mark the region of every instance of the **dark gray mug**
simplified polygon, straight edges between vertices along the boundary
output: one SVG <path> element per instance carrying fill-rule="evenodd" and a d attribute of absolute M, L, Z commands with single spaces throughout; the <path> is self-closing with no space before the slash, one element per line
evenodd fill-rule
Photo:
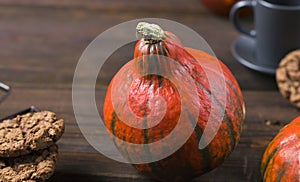
<path fill-rule="evenodd" d="M 235 4 L 231 10 L 230 18 L 234 25 L 237 30 L 246 35 L 254 39 L 255 44 L 254 48 L 255 60 L 254 62 L 255 66 L 269 69 L 270 70 L 276 70 L 280 61 L 285 55 L 293 50 L 300 48 L 300 5 L 285 5 L 270 3 L 271 1 L 273 2 L 276 0 L 254 0 L 252 1 L 241 1 Z M 252 7 L 254 11 L 254 23 L 255 29 L 251 30 L 244 27 L 240 24 L 238 13 L 241 9 L 246 7 Z M 296 1 L 290 1 L 290 3 L 295 3 Z M 299 4 L 300 0 L 297 0 Z"/>
<path fill-rule="evenodd" d="M 269 3 L 281 5 L 300 5 L 300 1 L 298 0 L 268 0 Z"/>

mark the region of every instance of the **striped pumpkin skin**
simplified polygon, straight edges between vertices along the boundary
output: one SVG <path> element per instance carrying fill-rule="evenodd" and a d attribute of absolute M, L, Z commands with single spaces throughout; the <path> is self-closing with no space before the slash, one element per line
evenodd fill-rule
<path fill-rule="evenodd" d="M 266 149 L 262 159 L 261 167 L 261 171 L 263 179 L 266 182 L 280 181 L 283 182 L 296 182 L 300 181 L 300 117 L 298 117 L 290 123 L 281 129 L 275 137 L 269 144 Z"/>
<path fill-rule="evenodd" d="M 198 95 L 192 96 L 200 100 L 199 115 L 197 124 L 193 132 L 185 144 L 179 149 L 167 158 L 151 163 L 134 165 L 138 171 L 162 181 L 188 181 L 200 175 L 213 169 L 222 163 L 229 155 L 239 141 L 242 122 L 245 117 L 245 107 L 241 91 L 236 80 L 229 70 L 223 63 L 219 61 L 223 73 L 219 73 L 217 69 L 212 75 L 217 79 L 224 75 L 226 86 L 226 106 L 222 105 L 220 95 L 212 95 L 208 79 L 201 65 L 209 65 L 211 61 L 215 61 L 216 58 L 197 50 L 183 47 L 178 38 L 173 34 L 165 31 L 166 39 L 152 43 L 142 38 L 136 45 L 134 53 L 135 59 L 144 55 L 161 55 L 166 56 L 180 63 L 193 79 L 196 85 Z M 137 79 L 130 85 L 129 104 L 133 112 L 138 116 L 142 117 L 148 114 L 151 109 L 148 105 L 148 101 L 157 96 L 161 96 L 165 99 L 167 108 L 163 118 L 156 126 L 146 129 L 138 129 L 130 127 L 119 119 L 113 107 L 111 91 L 112 86 L 116 81 L 114 76 L 108 88 L 104 104 L 104 119 L 106 127 L 110 134 L 127 142 L 139 144 L 146 144 L 155 142 L 160 140 L 168 135 L 176 125 L 181 111 L 180 95 L 174 84 L 166 78 L 156 75 L 145 75 Z M 212 104 L 216 104 L 220 112 L 225 108 L 225 114 L 220 127 L 216 135 L 210 144 L 202 150 L 199 149 L 199 142 L 210 115 L 210 111 Z M 122 67 L 117 74 L 124 73 L 128 75 L 135 74 L 141 74 L 149 69 L 149 63 L 146 58 L 139 62 L 134 59 Z M 114 142 L 118 147 L 125 157 L 127 152 L 132 150 L 122 143 Z M 159 65 L 170 71 L 174 71 L 171 63 L 170 65 Z M 191 125 L 190 118 L 184 118 L 186 124 Z M 190 88 L 186 88 L 184 92 L 188 93 Z M 219 87 L 218 83 L 214 83 L 214 87 Z M 114 103 L 121 105 L 124 103 Z M 165 150 L 159 148 L 155 150 Z M 131 118 L 126 118 L 130 121 Z"/>

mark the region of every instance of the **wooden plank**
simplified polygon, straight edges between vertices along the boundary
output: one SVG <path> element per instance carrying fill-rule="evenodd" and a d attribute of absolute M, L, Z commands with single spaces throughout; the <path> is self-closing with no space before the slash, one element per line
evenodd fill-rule
<path fill-rule="evenodd" d="M 66 9 L 61 8 L 21 7 L 0 7 L 0 25 L 2 28 L 0 34 L 0 52 L 1 58 L 0 65 L 1 79 L 9 84 L 20 85 L 25 82 L 31 87 L 45 87 L 54 85 L 64 85 L 70 87 L 76 65 L 83 51 L 96 36 L 107 29 L 122 22 L 142 17 L 162 17 L 183 23 L 196 31 L 209 43 L 216 54 L 232 71 L 237 78 L 240 84 L 243 89 L 262 90 L 276 90 L 276 83 L 274 77 L 258 73 L 245 68 L 235 61 L 230 52 L 230 47 L 234 39 L 238 37 L 238 33 L 233 28 L 230 22 L 226 19 L 215 16 L 207 12 L 203 14 L 186 14 L 168 13 L 161 11 L 155 14 L 148 12 L 132 12 L 128 13 L 122 12 L 118 14 L 111 12 L 92 11 L 84 9 L 78 9 L 74 8 Z M 109 64 L 108 69 L 104 69 L 104 80 L 109 80 L 119 67 L 132 58 L 133 52 L 133 44 L 123 47 L 119 50 L 108 60 Z M 11 76 L 9 72 L 15 72 Z M 48 80 L 47 84 L 44 80 Z"/>
<path fill-rule="evenodd" d="M 123 1 L 117 0 L 84 0 L 86 1 L 78 0 L 66 0 L 62 1 L 56 0 L 44 0 L 40 1 L 32 0 L 21 1 L 15 0 L 0 0 L 0 6 L 11 6 L 15 7 L 19 6 L 26 7 L 63 8 L 72 8 L 83 9 L 81 8 L 92 10 L 103 11 L 107 12 L 108 11 L 124 12 L 133 11 L 138 12 L 143 11 L 160 12 L 162 11 L 173 12 L 196 13 L 194 12 L 204 11 L 199 0 L 190 0 L 187 4 L 185 1 L 177 0 L 166 0 L 162 1 L 158 0 L 147 1 L 133 0 L 121 0 Z"/>
<path fill-rule="evenodd" d="M 281 96 L 277 89 L 274 77 L 258 73 L 245 68 L 235 61 L 230 52 L 231 43 L 240 35 L 234 29 L 228 19 L 215 16 L 201 6 L 198 0 L 194 0 L 188 3 L 180 0 L 152 1 L 112 1 L 108 0 L 100 1 L 91 0 L 83 1 L 76 0 L 52 1 L 48 0 L 38 1 L 30 0 L 26 1 L 8 0 L 0 0 L 0 80 L 6 83 L 12 87 L 12 94 L 0 106 L 0 117 L 9 115 L 33 105 L 45 110 L 51 110 L 55 112 L 66 121 L 66 129 L 62 139 L 58 142 L 60 155 L 55 174 L 50 181 L 154 181 L 141 175 L 130 164 L 123 164 L 110 159 L 99 153 L 89 144 L 82 134 L 75 120 L 72 103 L 72 81 L 77 62 L 85 48 L 97 35 L 111 27 L 125 21 L 143 17 L 167 18 L 187 25 L 200 34 L 211 46 L 217 55 L 232 71 L 242 88 L 247 110 L 247 116 L 243 126 L 243 130 L 239 144 L 229 158 L 218 168 L 194 180 L 195 181 L 261 181 L 259 169 L 261 157 L 267 144 L 276 134 L 280 128 L 299 115 L 299 111 Z M 100 114 L 102 114 L 103 101 L 109 81 L 120 67 L 132 58 L 134 42 L 117 50 L 109 59 L 99 74 L 96 86 L 96 101 Z M 96 133 L 99 129 L 90 123 L 89 128 L 90 134 Z M 84 89 L 80 92 L 85 93 Z"/>

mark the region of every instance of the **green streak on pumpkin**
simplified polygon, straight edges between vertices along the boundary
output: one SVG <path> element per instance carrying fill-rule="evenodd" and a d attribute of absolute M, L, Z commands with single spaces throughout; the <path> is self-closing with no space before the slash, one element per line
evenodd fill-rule
<path fill-rule="evenodd" d="M 278 178 L 278 182 L 280 182 L 282 178 L 286 173 L 286 169 L 285 171 L 286 166 L 283 166 L 281 170 L 279 172 L 277 180 Z"/>
<path fill-rule="evenodd" d="M 236 140 L 237 134 L 234 130 L 233 128 L 233 124 L 231 118 L 228 117 L 227 112 L 228 111 L 225 111 L 224 120 L 228 127 L 225 128 L 229 128 L 228 130 L 230 137 L 231 147 L 233 150 L 236 145 Z"/>
<path fill-rule="evenodd" d="M 269 156 L 268 156 L 266 161 L 264 165 L 263 163 L 262 169 L 263 167 L 262 172 L 263 177 L 266 171 L 267 167 L 269 164 L 271 160 L 274 156 L 278 150 L 278 147 L 277 147 L 275 148 L 274 149 Z"/>
<path fill-rule="evenodd" d="M 124 158 L 125 157 L 128 161 L 130 163 L 132 163 L 132 161 L 129 154 L 128 149 L 128 143 L 126 141 L 126 132 L 125 130 L 124 135 L 122 142 L 123 140 L 122 144 L 122 148 L 124 148 L 120 151 L 120 148 L 119 151 L 121 152 Z"/>
<path fill-rule="evenodd" d="M 149 98 L 148 100 L 147 98 L 146 105 L 144 112 L 145 113 L 144 117 L 143 126 L 145 129 L 143 129 L 144 144 L 148 144 L 150 139 L 148 129 L 148 125 L 147 110 L 149 102 Z M 154 173 L 159 172 L 160 166 L 157 162 L 151 162 L 153 163 L 148 163 L 151 169 Z M 150 79 L 148 94 L 149 95 L 153 94 L 154 91 L 152 85 L 153 87 L 153 85 L 151 77 L 153 78 L 154 75 L 153 74 L 150 78 Z M 144 148 L 147 153 L 147 156 L 151 157 L 152 155 L 151 151 L 150 150 L 149 145 L 144 145 Z M 152 158 L 151 161 L 153 161 Z"/>
<path fill-rule="evenodd" d="M 149 103 L 149 99 L 147 98 L 146 102 L 146 106 L 144 108 L 144 112 L 143 129 L 144 127 L 143 131 L 144 143 L 147 144 L 149 143 L 148 125 L 148 121 L 147 114 L 148 116 L 147 110 Z M 148 94 L 148 96 L 152 94 L 151 92 L 153 92 L 153 87 L 151 87 L 152 83 L 152 79 L 150 79 Z M 147 145 L 145 145 L 145 149 L 146 148 L 148 153 L 150 154 L 151 153 L 149 149 L 149 146 Z"/>
<path fill-rule="evenodd" d="M 183 111 L 188 114 L 188 116 L 189 120 L 193 127 L 194 124 L 195 126 L 194 131 L 196 135 L 197 141 L 199 143 L 202 136 L 204 137 L 203 135 L 203 131 L 201 127 L 199 127 L 198 122 L 198 117 L 196 121 L 195 119 L 188 110 Z M 209 148 L 208 146 L 203 149 L 202 149 L 200 153 L 202 156 L 203 160 L 201 161 L 203 165 L 203 169 L 210 169 L 211 167 L 211 160 L 212 156 L 210 154 Z M 203 170 L 202 172 L 204 172 Z"/>
<path fill-rule="evenodd" d="M 130 164 L 133 161 L 130 158 L 130 156 L 127 150 L 121 149 L 120 148 L 117 144 L 116 140 L 117 136 L 116 135 L 115 128 L 117 120 L 117 116 L 115 112 L 113 112 L 112 115 L 112 120 L 110 125 L 113 136 L 113 141 L 116 146 L 118 146 L 117 148 L 121 153 L 123 156 L 124 157 L 129 161 Z M 126 140 L 126 134 L 124 134 L 123 140 L 122 147 L 127 148 L 127 143 L 125 142 Z"/>
<path fill-rule="evenodd" d="M 117 117 L 115 112 L 113 112 L 112 115 L 113 116 L 110 124 L 110 127 L 113 135 L 115 136 L 116 133 L 115 132 L 116 119 Z"/>
<path fill-rule="evenodd" d="M 223 121 L 225 121 L 228 126 L 229 126 L 229 130 L 228 130 L 230 137 L 230 138 L 232 149 L 234 148 L 236 144 L 236 140 L 234 136 L 234 132 L 236 137 L 237 135 L 233 130 L 233 126 L 231 118 L 228 117 L 228 114 L 225 107 L 225 111 Z M 215 104 L 222 110 L 225 106 L 222 105 L 212 93 L 199 82 L 196 82 L 197 86 L 202 90 L 207 92 L 210 97 L 212 101 L 212 104 Z"/>
<path fill-rule="evenodd" d="M 166 47 L 165 51 L 164 49 L 164 45 L 163 47 L 162 42 L 159 42 L 157 47 L 158 49 L 158 53 L 159 55 L 168 56 L 168 52 L 169 53 Z"/>
<path fill-rule="evenodd" d="M 164 77 L 160 76 L 161 75 L 157 75 L 158 82 L 158 86 L 161 88 L 164 87 L 165 83 L 164 85 Z"/>
<path fill-rule="evenodd" d="M 243 105 L 241 99 L 243 98 L 239 96 L 237 92 L 236 88 L 233 87 L 231 82 L 230 82 L 227 80 L 225 80 L 225 82 L 233 92 L 234 93 L 236 98 L 238 98 L 239 104 L 239 105 Z"/>
<path fill-rule="evenodd" d="M 242 98 L 241 96 L 240 98 L 237 92 L 236 88 L 233 87 L 231 82 L 229 81 L 227 77 L 224 78 L 226 78 L 225 81 L 226 85 L 229 86 L 234 93 L 236 97 L 238 100 L 240 106 L 242 107 L 243 105 L 242 100 L 241 102 Z M 195 81 L 197 85 L 201 89 L 205 91 L 210 95 L 216 100 L 215 96 L 213 95 L 212 94 L 210 90 L 201 83 L 198 80 L 197 82 L 196 76 L 193 75 L 195 74 L 191 74 L 192 77 Z M 203 75 L 199 74 L 199 72 L 195 71 L 197 72 L 193 72 L 196 73 L 199 77 L 203 77 Z M 217 104 L 221 106 L 219 107 L 226 107 L 224 106 L 223 106 L 219 103 Z M 189 73 L 193 73 L 191 71 L 187 70 Z M 192 60 L 190 61 L 196 62 L 198 61 Z M 231 95 L 228 93 L 226 93 L 226 95 Z M 229 92 L 227 89 L 226 92 Z M 240 119 L 243 120 L 243 118 Z M 198 64 L 200 63 L 195 63 Z"/>

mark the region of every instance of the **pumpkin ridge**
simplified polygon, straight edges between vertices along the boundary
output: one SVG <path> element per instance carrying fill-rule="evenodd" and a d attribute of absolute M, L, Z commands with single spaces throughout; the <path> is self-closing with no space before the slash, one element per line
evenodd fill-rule
<path fill-rule="evenodd" d="M 148 47 L 150 47 L 150 52 L 158 53 L 157 52 L 157 46 L 159 45 L 155 44 L 152 44 Z M 159 54 L 150 54 L 147 56 L 153 57 L 159 61 L 157 62 L 161 62 L 158 60 L 160 60 L 160 56 L 157 55 Z M 159 65 L 158 64 L 154 64 L 155 66 L 154 70 L 159 70 Z M 150 62 L 147 64 L 152 64 Z"/>
<path fill-rule="evenodd" d="M 240 93 L 239 95 L 236 89 L 236 88 L 233 87 L 231 83 L 227 80 L 225 80 L 225 82 L 229 87 L 235 95 L 236 98 L 237 96 L 237 99 L 240 95 Z M 243 103 L 239 97 L 238 101 L 240 105 L 243 105 Z"/>
<path fill-rule="evenodd" d="M 200 89 L 207 92 L 207 93 L 211 98 L 212 102 L 221 108 L 225 107 L 226 106 L 222 106 L 222 105 L 218 100 L 212 93 L 212 92 L 203 86 L 200 82 L 196 82 L 196 85 L 199 86 L 199 90 Z M 226 114 L 226 111 L 225 112 Z"/>
<path fill-rule="evenodd" d="M 213 58 L 218 60 L 218 64 L 220 65 L 222 72 L 223 75 L 221 75 L 224 79 L 227 86 L 231 88 L 231 89 L 234 93 L 236 98 L 238 98 L 239 104 L 242 105 L 243 105 L 241 94 L 239 94 L 234 86 L 234 85 L 238 85 L 238 82 L 234 80 L 230 80 L 229 82 L 229 78 L 232 78 L 233 76 L 230 72 L 230 70 L 229 69 L 225 67 L 225 64 L 219 61 L 217 58 L 213 57 Z M 203 68 L 201 65 L 200 60 L 205 59 L 198 56 L 194 56 L 194 54 L 190 51 L 195 49 L 185 47 L 184 50 L 187 54 L 189 54 L 192 58 L 196 60 L 195 66 L 196 65 L 198 64 Z M 199 76 L 201 77 L 204 75 L 198 74 L 200 73 L 194 71 L 195 68 L 193 68 L 191 72 L 188 73 L 195 73 Z M 212 70 L 215 74 L 220 75 L 221 73 L 216 72 Z M 213 56 L 209 55 L 209 59 L 212 59 L 211 57 Z M 210 68 L 204 68 L 207 69 L 212 69 Z M 205 87 L 207 90 L 209 89 Z M 204 73 L 205 75 L 205 70 Z M 226 94 L 229 95 L 231 94 Z M 202 88 L 204 88 L 203 86 Z"/>
<path fill-rule="evenodd" d="M 159 41 L 157 48 L 158 46 L 158 54 L 160 55 L 167 56 L 168 54 L 168 52 L 166 51 L 164 51 L 164 47 L 167 47 L 162 45 L 162 40 L 160 43 Z"/>
<path fill-rule="evenodd" d="M 212 102 L 221 108 L 225 107 L 226 106 L 222 106 L 222 105 L 218 100 L 212 93 L 208 88 L 204 87 L 204 85 L 203 85 L 199 82 L 196 81 L 197 86 L 200 86 L 200 89 L 206 91 L 211 97 Z M 225 110 L 224 117 L 226 116 L 228 118 L 226 119 L 225 120 L 228 125 L 230 123 L 231 125 L 230 130 L 230 135 L 232 138 L 232 133 L 231 131 L 233 131 L 233 126 L 231 122 L 229 122 L 233 120 L 230 119 L 230 121 L 226 120 L 229 119 L 228 115 L 227 110 Z M 232 144 L 233 148 L 236 144 L 236 141 L 233 141 L 235 142 Z M 238 103 L 240 104 L 241 107 L 242 105 L 242 103 Z M 239 113 L 242 115 L 243 115 L 243 113 Z M 229 95 L 231 94 L 227 94 L 225 95 Z M 226 84 L 229 85 L 231 84 Z M 238 96 L 237 94 L 236 96 Z"/>
<path fill-rule="evenodd" d="M 157 75 L 158 82 L 158 86 L 161 87 L 165 86 L 164 85 L 164 77 L 163 77 L 159 75 Z"/>
<path fill-rule="evenodd" d="M 284 176 L 286 172 L 286 170 L 284 170 L 286 166 L 285 164 L 283 167 L 283 171 L 282 169 L 278 174 L 278 181 L 280 182 L 280 178 L 281 180 L 283 176 Z"/>
<path fill-rule="evenodd" d="M 115 136 L 116 135 L 115 130 L 115 126 L 117 118 L 116 119 L 116 114 L 114 111 L 112 114 L 112 119 L 110 125 L 111 130 L 111 134 L 113 134 Z"/>
<path fill-rule="evenodd" d="M 244 116 L 243 112 L 238 112 L 237 110 L 233 113 L 238 116 L 239 119 L 244 119 L 245 115 Z M 238 134 L 239 136 L 242 130 L 242 125 L 240 124 L 237 126 L 239 133 Z"/>
<path fill-rule="evenodd" d="M 266 172 L 265 176 L 267 176 L 265 177 L 272 176 L 269 178 L 269 182 L 270 180 L 274 181 L 271 171 L 272 173 L 272 169 L 274 169 L 272 166 L 274 165 L 275 161 L 275 155 L 276 155 L 278 151 L 276 152 L 275 152 L 273 156 L 270 160 L 269 162 L 270 166 L 268 166 L 267 165 Z M 271 169 L 267 170 L 269 167 Z M 277 180 L 279 182 L 280 182 L 278 178 Z"/>
<path fill-rule="evenodd" d="M 149 139 L 148 126 L 148 119 L 147 114 L 148 116 L 147 110 L 149 102 L 149 98 L 147 98 L 146 102 L 146 106 L 144 108 L 144 118 L 143 123 L 144 127 L 143 131 L 144 143 L 147 144 L 149 143 Z M 150 91 L 151 92 L 153 91 L 153 87 L 151 90 L 151 86 L 153 82 L 153 81 L 154 80 L 150 79 L 149 87 L 150 89 L 148 91 L 148 95 L 151 95 Z M 149 155 L 151 153 L 149 149 L 149 146 L 147 145 L 148 146 L 147 151 Z"/>
<path fill-rule="evenodd" d="M 237 98 L 238 98 L 239 105 L 243 105 L 242 98 L 240 98 L 240 93 L 239 95 L 236 89 L 231 82 L 232 82 L 234 81 L 230 81 L 227 79 L 229 78 L 224 76 L 224 80 L 227 86 L 232 90 L 235 95 L 233 95 Z M 209 94 L 210 92 L 210 95 L 212 95 L 211 92 L 212 91 L 205 87 L 202 87 L 202 89 L 206 89 Z M 223 65 L 222 66 L 221 64 L 222 68 L 223 73 L 225 70 L 223 70 Z M 199 75 L 199 73 L 195 72 L 200 76 L 201 76 L 203 75 Z M 232 95 L 227 93 L 226 93 L 226 95 Z M 229 92 L 228 90 L 225 92 Z M 237 81 L 236 84 L 238 84 Z"/>
<path fill-rule="evenodd" d="M 232 121 L 228 116 L 226 111 L 225 110 L 224 118 L 226 125 L 230 128 L 226 130 L 229 132 L 231 146 L 232 150 L 236 145 L 236 137 L 237 135 L 233 128 Z"/>
<path fill-rule="evenodd" d="M 144 117 L 144 128 L 146 129 L 143 129 L 144 144 L 149 144 L 149 130 L 147 126 L 148 126 L 148 117 Z M 159 163 L 157 162 L 152 162 L 147 164 L 149 165 L 151 172 L 155 172 L 156 170 L 158 173 L 160 168 L 161 170 L 161 167 Z M 151 157 L 152 155 L 149 145 L 144 145 L 144 149 L 147 153 L 147 156 Z M 153 78 L 157 78 L 160 76 L 158 75 L 150 75 L 150 77 L 146 77 L 150 80 L 149 84 L 150 86 L 153 85 Z M 144 112 L 146 116 L 149 100 L 148 98 L 146 102 L 146 107 L 144 107 Z M 148 94 L 149 95 L 151 95 L 150 91 L 151 92 L 153 92 L 153 89 L 149 89 Z M 143 166 L 143 164 L 138 164 L 135 166 Z M 163 131 L 160 132 L 162 132 L 161 134 L 163 135 Z"/>
<path fill-rule="evenodd" d="M 148 89 L 148 95 L 154 95 L 159 94 L 160 96 L 159 92 L 158 92 L 154 94 L 152 92 L 153 90 L 159 89 L 158 84 L 159 83 L 157 77 L 158 79 L 159 75 L 150 75 L 143 77 L 144 80 L 148 80 L 143 82 L 144 85 L 148 84 L 148 88 L 150 88 L 149 85 L 151 86 L 156 85 L 154 87 L 154 88 L 151 87 L 151 89 Z M 146 132 L 142 131 L 146 129 L 133 129 L 138 132 L 142 132 L 141 134 L 142 138 L 146 137 L 147 138 L 147 142 L 141 142 L 144 143 L 151 143 L 156 141 L 151 141 L 152 131 L 154 131 L 158 129 L 151 130 L 153 129 L 149 127 Z M 167 79 L 163 78 L 161 79 L 165 81 L 162 82 L 167 84 L 165 85 L 169 85 L 169 89 L 172 89 L 172 91 L 170 90 L 171 93 L 173 90 L 174 94 L 171 95 L 177 95 L 175 94 L 179 92 L 172 86 L 172 82 L 171 82 Z M 149 110 L 148 106 L 146 106 L 145 108 L 145 103 L 141 105 L 139 111 L 145 111 L 141 113 L 146 113 L 148 108 L 148 112 Z M 147 128 L 147 126 L 148 120 L 144 120 L 143 125 L 144 128 Z M 121 121 L 120 122 L 126 127 L 131 127 L 125 123 Z M 153 127 L 153 128 L 158 127 L 159 127 L 159 124 Z M 148 97 L 146 103 L 148 104 L 149 102 Z M 145 116 L 143 119 L 148 119 L 146 115 Z M 166 136 L 170 134 L 168 133 L 167 133 Z M 164 119 L 163 117 L 162 122 Z M 149 133 L 149 134 L 146 133 L 150 132 Z M 168 113 L 163 113 L 166 114 Z M 144 116 L 139 116 L 142 117 Z M 143 135 L 144 132 L 144 137 Z M 169 92 L 168 90 L 167 92 Z M 134 103 L 133 101 L 132 103 Z M 149 83 L 150 82 L 152 83 Z M 168 82 L 170 83 L 167 83 Z"/>
<path fill-rule="evenodd" d="M 274 156 L 277 151 L 278 151 L 278 147 L 273 148 L 275 149 L 269 154 L 271 155 L 268 155 L 267 159 L 265 163 L 266 164 L 263 164 L 262 174 L 265 174 L 266 168 L 267 170 L 267 167 L 269 164 L 271 160 Z"/>
<path fill-rule="evenodd" d="M 236 144 L 237 143 L 235 137 L 233 135 L 233 128 L 232 121 L 228 116 L 227 110 L 225 110 L 224 115 L 224 119 L 227 125 L 230 124 L 230 129 L 228 130 L 230 134 L 229 133 L 231 140 L 231 145 L 233 149 Z M 199 82 L 196 81 L 196 83 L 199 87 L 200 85 L 200 89 L 206 91 L 211 97 L 212 102 L 221 108 L 225 107 L 226 106 L 222 106 L 222 105 L 218 100 L 211 92 L 210 90 L 209 90 L 205 87 Z M 242 114 L 240 115 L 243 115 L 242 112 L 238 112 Z M 237 134 L 234 135 L 237 136 Z M 225 94 L 228 95 L 230 94 Z M 240 106 L 242 106 L 241 104 Z M 231 121 L 228 121 L 229 120 Z"/>
<path fill-rule="evenodd" d="M 202 159 L 205 159 L 201 161 L 203 165 L 202 168 L 202 173 L 205 172 L 210 171 L 212 168 L 210 164 L 211 164 L 211 160 L 209 160 L 213 157 L 210 154 L 209 147 L 205 147 L 205 148 L 201 150 Z"/>
<path fill-rule="evenodd" d="M 208 150 L 210 150 L 209 146 L 208 146 L 204 148 L 200 151 L 203 161 L 202 159 L 202 164 L 204 164 L 200 167 L 202 167 L 202 172 L 207 172 L 205 171 L 211 170 L 211 165 L 210 165 L 212 161 L 212 156 L 210 155 L 210 151 Z M 206 137 L 204 136 L 203 135 L 203 131 L 201 129 L 198 125 L 199 124 L 197 124 L 194 131 L 196 134 L 197 135 L 195 136 L 199 136 L 199 132 L 201 132 L 202 133 L 201 136 Z M 197 138 L 198 144 L 198 146 L 201 138 L 200 136 L 198 140 L 198 137 Z"/>
<path fill-rule="evenodd" d="M 117 117 L 115 112 L 113 112 L 112 115 L 113 115 L 111 123 L 111 133 L 113 136 L 113 141 L 115 145 L 117 145 L 116 138 L 117 138 L 115 130 L 115 125 L 117 121 Z M 119 150 L 121 149 L 119 148 L 117 148 L 126 159 L 130 162 L 131 162 L 130 156 L 127 150 Z M 125 157 L 124 155 L 124 151 L 125 151 L 126 155 Z M 123 145 L 127 144 L 123 142 Z M 125 134 L 124 136 L 126 136 Z"/>
<path fill-rule="evenodd" d="M 201 138 L 201 137 L 203 134 L 203 130 L 198 126 L 198 122 L 193 119 L 195 119 L 190 113 L 188 110 L 185 110 L 185 111 L 188 115 L 189 122 L 193 125 L 191 126 L 195 125 L 194 130 L 194 131 L 196 135 L 197 141 L 199 142 Z M 197 119 L 198 121 L 198 118 Z"/>
<path fill-rule="evenodd" d="M 196 122 L 188 110 L 186 110 L 184 111 L 188 114 L 189 122 L 191 122 L 192 126 L 195 124 L 194 132 L 196 136 L 197 141 L 197 145 L 199 145 L 200 140 L 203 135 L 204 138 L 203 133 L 203 131 L 200 126 L 199 128 L 198 122 L 198 118 Z M 209 147 L 208 146 L 201 150 L 201 158 L 206 160 L 202 160 L 203 164 L 203 166 L 201 166 L 203 171 L 205 171 L 206 168 L 211 169 L 211 167 L 210 165 L 212 156 L 211 156 L 209 151 Z M 194 122 L 196 123 L 193 123 Z"/>
<path fill-rule="evenodd" d="M 142 129 L 143 132 L 144 142 L 146 144 L 150 143 L 149 142 L 149 138 L 148 129 L 146 129 L 148 125 L 147 124 L 148 120 L 147 117 L 144 117 L 143 123 L 144 125 L 144 129 Z"/>
<path fill-rule="evenodd" d="M 121 152 L 119 148 L 118 150 L 120 151 L 123 157 L 127 159 L 130 164 L 132 161 L 129 154 L 128 149 L 127 151 L 128 146 L 127 142 L 124 141 L 128 141 L 126 139 L 126 135 L 124 134 L 125 139 L 123 140 L 122 141 L 122 145 L 125 149 L 126 147 L 126 150 L 121 150 Z"/>

